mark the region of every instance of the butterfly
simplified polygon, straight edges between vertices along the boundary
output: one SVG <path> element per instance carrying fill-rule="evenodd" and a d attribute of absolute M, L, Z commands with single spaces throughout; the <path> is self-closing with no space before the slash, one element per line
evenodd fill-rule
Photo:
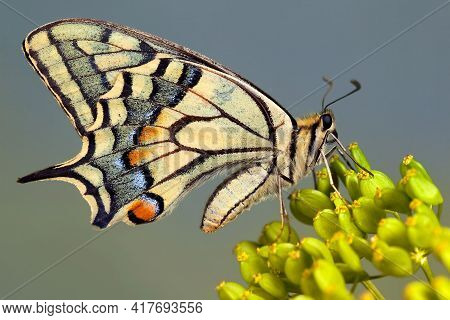
<path fill-rule="evenodd" d="M 294 185 L 321 161 L 326 161 L 325 150 L 330 138 L 337 138 L 334 115 L 327 107 L 321 108 L 323 112 L 295 119 L 276 101 L 257 87 L 231 70 L 200 54 L 159 37 L 109 22 L 87 19 L 66 19 L 47 24 L 31 32 L 22 43 L 25 56 L 64 110 L 82 140 L 82 150 L 73 159 L 30 174 L 19 179 L 20 183 L 42 180 L 61 180 L 74 184 L 91 207 L 91 224 L 104 229 L 120 221 L 133 225 L 156 221 L 168 213 L 185 194 L 216 174 L 225 170 L 233 172 L 213 192 L 205 206 L 201 227 L 204 232 L 213 232 L 233 220 L 246 209 L 269 195 L 281 194 L 281 189 Z"/>

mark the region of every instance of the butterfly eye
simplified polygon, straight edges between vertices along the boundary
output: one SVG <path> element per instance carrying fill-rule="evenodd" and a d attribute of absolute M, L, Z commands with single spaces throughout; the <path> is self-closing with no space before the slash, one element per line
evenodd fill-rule
<path fill-rule="evenodd" d="M 329 129 L 332 125 L 333 121 L 331 116 L 328 114 L 323 114 L 321 117 L 322 124 L 323 128 L 323 130 L 325 130 Z"/>

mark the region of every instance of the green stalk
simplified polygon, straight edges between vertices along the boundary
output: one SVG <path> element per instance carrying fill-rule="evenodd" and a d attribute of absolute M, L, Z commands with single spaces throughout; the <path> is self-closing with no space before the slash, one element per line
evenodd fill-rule
<path fill-rule="evenodd" d="M 376 286 L 374 285 L 372 281 L 368 280 L 364 281 L 362 281 L 362 283 L 367 290 L 373 295 L 376 300 L 385 300 L 384 296 L 382 294 Z"/>
<path fill-rule="evenodd" d="M 423 260 L 423 261 L 421 264 L 421 268 L 425 275 L 429 283 L 431 283 L 433 279 L 433 273 L 429 265 L 427 257 L 426 256 Z"/>
<path fill-rule="evenodd" d="M 443 209 L 443 203 L 442 203 L 438 205 L 437 210 L 437 215 L 439 222 L 440 220 Z"/>
<path fill-rule="evenodd" d="M 357 276 L 351 288 L 350 292 L 353 294 L 354 294 L 359 283 L 359 276 Z"/>
<path fill-rule="evenodd" d="M 398 212 L 397 212 L 390 210 L 384 210 L 387 211 L 389 213 L 391 213 L 396 219 L 401 220 L 402 220 Z"/>

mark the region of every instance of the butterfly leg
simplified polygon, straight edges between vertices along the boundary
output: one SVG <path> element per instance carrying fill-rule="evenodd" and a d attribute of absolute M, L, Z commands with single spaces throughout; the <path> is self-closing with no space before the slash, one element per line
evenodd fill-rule
<path fill-rule="evenodd" d="M 355 169 L 348 159 L 346 158 L 344 153 L 339 149 L 338 150 L 339 154 L 343 160 L 344 160 L 347 165 L 351 170 L 356 171 Z"/>
<path fill-rule="evenodd" d="M 314 167 L 311 169 L 312 173 L 313 181 L 313 185 L 314 189 L 317 189 L 318 186 L 317 181 L 317 177 L 315 168 Z M 336 146 L 332 146 L 334 147 L 325 153 L 325 157 L 328 159 L 332 156 L 336 149 Z"/>
<path fill-rule="evenodd" d="M 278 194 L 280 205 L 280 211 L 282 227 L 283 228 L 285 224 L 288 225 L 289 225 L 289 219 L 287 211 L 285 207 L 283 198 L 282 196 L 281 179 L 280 175 L 277 173 L 277 180 L 278 190 Z"/>
<path fill-rule="evenodd" d="M 334 140 L 337 144 L 339 148 L 341 154 L 344 158 L 344 154 L 350 158 L 355 164 L 357 166 L 362 170 L 366 172 L 372 177 L 373 177 L 373 173 L 369 170 L 364 167 L 355 160 L 353 156 L 349 153 L 345 147 L 336 136 L 332 133 L 329 134 L 334 138 Z"/>
<path fill-rule="evenodd" d="M 317 189 L 317 178 L 315 169 L 314 168 L 312 169 L 313 183 L 314 189 Z"/>
<path fill-rule="evenodd" d="M 348 203 L 338 190 L 335 185 L 333 179 L 332 175 L 327 158 L 327 155 L 322 151 L 324 150 L 320 150 L 320 153 L 322 157 L 322 159 L 325 165 L 328 175 L 330 183 L 331 186 L 336 193 L 339 197 L 344 203 Z"/>
<path fill-rule="evenodd" d="M 329 159 L 334 153 L 337 149 L 337 146 L 333 146 L 330 150 L 325 153 L 327 154 L 325 154 L 327 159 Z"/>
<path fill-rule="evenodd" d="M 281 226 L 280 231 L 276 238 L 274 242 L 278 242 L 279 238 L 280 239 L 284 232 L 285 228 L 287 228 L 288 232 L 288 242 L 290 239 L 290 235 L 291 231 L 290 229 L 289 218 L 284 202 L 282 194 L 281 180 L 281 176 L 277 170 L 276 176 L 277 174 L 277 181 L 278 193 L 280 208 L 280 214 Z"/>

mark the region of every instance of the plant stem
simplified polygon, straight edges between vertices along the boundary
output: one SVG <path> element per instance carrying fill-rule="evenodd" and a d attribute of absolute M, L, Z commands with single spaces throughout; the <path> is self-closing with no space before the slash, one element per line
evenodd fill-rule
<path fill-rule="evenodd" d="M 440 220 L 443 208 L 443 203 L 442 203 L 438 205 L 437 211 L 437 215 L 439 222 Z"/>
<path fill-rule="evenodd" d="M 385 300 L 384 296 L 382 294 L 376 286 L 374 285 L 372 281 L 368 280 L 364 281 L 362 281 L 362 283 L 367 290 L 373 295 L 376 300 Z"/>
<path fill-rule="evenodd" d="M 388 212 L 392 214 L 396 219 L 401 220 L 402 220 L 398 212 L 390 210 L 385 210 Z"/>
<path fill-rule="evenodd" d="M 359 284 L 358 279 L 359 281 L 359 275 L 354 282 L 351 288 L 350 292 L 351 292 L 353 295 L 356 289 L 358 284 Z"/>
<path fill-rule="evenodd" d="M 421 264 L 421 268 L 430 284 L 433 279 L 433 273 L 430 267 L 428 262 L 428 258 L 426 256 L 423 260 L 423 261 Z"/>

